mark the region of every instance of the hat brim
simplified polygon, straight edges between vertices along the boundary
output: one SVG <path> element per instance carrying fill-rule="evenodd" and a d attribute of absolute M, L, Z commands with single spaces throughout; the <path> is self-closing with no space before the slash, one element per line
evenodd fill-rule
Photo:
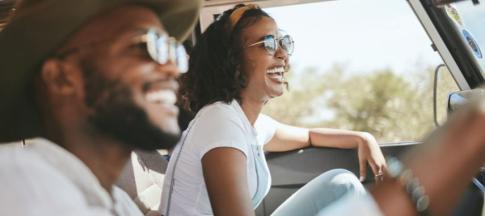
<path fill-rule="evenodd" d="M 197 21 L 201 4 L 201 0 L 78 0 L 47 0 L 38 2 L 32 7 L 20 8 L 13 19 L 0 34 L 0 142 L 7 142 L 41 136 L 40 117 L 39 111 L 34 100 L 34 78 L 36 70 L 49 55 L 55 50 L 72 34 L 91 19 L 99 14 L 122 4 L 132 3 L 146 5 L 155 11 L 169 34 L 181 41 L 191 33 Z"/>

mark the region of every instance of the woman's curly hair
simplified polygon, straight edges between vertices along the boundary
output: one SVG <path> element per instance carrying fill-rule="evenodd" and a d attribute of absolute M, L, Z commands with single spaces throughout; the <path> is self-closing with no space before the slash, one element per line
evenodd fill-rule
<path fill-rule="evenodd" d="M 189 71 L 180 77 L 180 99 L 182 107 L 196 114 L 203 106 L 219 101 L 229 103 L 235 99 L 239 101 L 241 100 L 240 96 L 241 90 L 245 88 L 247 84 L 246 74 L 241 73 L 239 69 L 242 58 L 242 41 L 241 34 L 243 29 L 255 23 L 263 17 L 271 17 L 265 12 L 258 8 L 252 8 L 245 11 L 235 25 L 231 26 L 230 21 L 230 17 L 233 11 L 246 5 L 240 4 L 231 9 L 227 10 L 214 21 L 201 36 L 191 52 L 189 63 Z"/>

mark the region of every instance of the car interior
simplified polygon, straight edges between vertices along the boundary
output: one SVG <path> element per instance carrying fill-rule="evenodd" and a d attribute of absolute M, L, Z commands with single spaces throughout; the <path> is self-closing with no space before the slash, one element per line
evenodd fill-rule
<path fill-rule="evenodd" d="M 421 25 L 415 28 L 423 28 L 432 42 L 430 48 L 439 54 L 460 90 L 456 92 L 444 92 L 448 95 L 448 103 L 446 109 L 450 113 L 470 98 L 485 94 L 484 90 L 479 87 L 484 83 L 485 74 L 485 60 L 478 54 L 480 50 L 479 45 L 485 43 L 485 38 L 471 38 L 458 27 L 447 10 L 448 5 L 453 4 L 457 7 L 464 4 L 468 7 L 479 7 L 482 12 L 482 24 L 485 24 L 485 3 L 474 0 L 406 0 Z M 267 153 L 266 157 L 272 178 L 272 185 L 269 193 L 256 211 L 257 216 L 269 215 L 286 199 L 309 181 L 324 172 L 336 168 L 343 168 L 351 171 L 358 176 L 359 170 L 357 152 L 353 150 L 326 148 L 308 148 L 282 153 Z M 165 171 L 167 167 L 169 151 L 161 150 L 152 152 L 136 151 L 132 153 L 131 161 L 125 169 L 117 184 L 129 194 L 145 215 L 160 215 L 159 211 Z M 189 51 L 191 44 L 197 43 L 197 39 L 203 31 L 217 15 L 239 3 L 258 3 L 262 8 L 271 7 L 310 4 L 329 0 L 211 0 L 204 0 L 200 20 L 189 41 L 185 43 Z M 473 180 L 452 215 L 482 215 L 484 201 L 485 167 Z M 408 150 L 423 143 L 419 141 L 403 141 L 399 142 L 380 143 L 385 157 L 393 156 L 399 158 L 403 157 Z M 8 20 L 8 15 L 16 1 L 13 0 L 0 1 L 0 30 Z M 178 120 L 183 130 L 191 119 L 190 114 L 182 113 Z M 363 185 L 370 189 L 374 183 L 373 178 L 367 178 Z M 367 168 L 367 176 L 373 176 L 371 169 Z"/>
<path fill-rule="evenodd" d="M 484 69 L 470 53 L 473 53 L 473 44 L 456 31 L 456 29 L 446 12 L 445 5 L 453 3 L 459 4 L 480 5 L 475 2 L 469 1 L 458 2 L 452 1 L 410 0 L 409 5 L 422 25 L 415 28 L 424 28 L 433 43 L 430 47 L 439 53 L 461 91 L 455 92 L 449 92 L 447 109 L 449 113 L 465 101 L 477 95 L 483 95 L 483 90 L 477 87 L 483 82 Z M 256 210 L 256 215 L 269 215 L 286 199 L 293 193 L 313 178 L 330 169 L 339 168 L 347 169 L 358 175 L 358 161 L 356 152 L 352 150 L 325 148 L 307 148 L 285 153 L 267 153 L 266 157 L 272 177 L 272 185 L 269 193 L 261 204 Z M 135 152 L 129 165 L 119 183 L 137 202 L 146 213 L 157 210 L 160 198 L 164 170 L 168 162 L 164 156 L 165 152 L 155 152 L 149 153 Z M 483 206 L 483 186 L 485 173 L 483 168 L 461 199 L 460 203 L 455 209 L 453 215 L 481 215 Z M 197 28 L 194 32 L 190 44 L 196 43 L 198 35 L 221 12 L 239 3 L 249 3 L 254 1 L 206 0 L 202 9 L 200 21 Z M 402 157 L 410 149 L 423 143 L 419 141 L 401 141 L 403 142 L 382 143 L 381 147 L 385 156 Z M 277 6 L 307 4 L 322 1 L 314 0 L 294 0 L 284 1 L 265 0 L 256 2 L 264 8 Z M 369 178 L 363 183 L 368 189 L 374 184 L 373 178 Z M 182 128 L 191 118 L 187 116 L 183 116 L 181 122 Z M 373 176 L 370 168 L 367 168 L 368 176 Z M 484 8 L 482 3 L 479 7 Z"/>

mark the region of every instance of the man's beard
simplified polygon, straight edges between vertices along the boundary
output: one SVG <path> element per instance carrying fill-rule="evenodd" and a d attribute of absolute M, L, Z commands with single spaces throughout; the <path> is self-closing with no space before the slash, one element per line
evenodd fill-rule
<path fill-rule="evenodd" d="M 135 103 L 131 92 L 129 88 L 118 80 L 111 81 L 102 77 L 95 66 L 90 62 L 83 62 L 82 66 L 84 71 L 86 95 L 86 102 L 87 106 L 93 109 L 94 113 L 88 117 L 88 121 L 92 124 L 97 134 L 101 134 L 109 136 L 120 141 L 128 147 L 132 149 L 151 150 L 171 148 L 177 143 L 180 137 L 180 133 L 171 133 L 164 131 L 151 122 L 146 112 L 139 106 Z"/>

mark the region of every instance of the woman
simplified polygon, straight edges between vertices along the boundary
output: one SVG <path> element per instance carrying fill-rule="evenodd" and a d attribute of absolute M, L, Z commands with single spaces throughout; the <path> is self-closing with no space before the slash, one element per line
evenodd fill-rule
<path fill-rule="evenodd" d="M 293 50 L 293 42 L 290 36 L 279 30 L 274 20 L 256 5 L 239 5 L 234 8 L 224 12 L 202 35 L 191 54 L 189 72 L 181 78 L 181 90 L 182 100 L 186 108 L 197 114 L 183 134 L 182 139 L 173 152 L 168 168 L 162 196 L 162 212 L 166 215 L 254 215 L 254 210 L 268 192 L 271 180 L 263 151 L 276 152 L 288 151 L 313 146 L 345 148 L 357 148 L 358 152 L 362 179 L 365 174 L 365 167 L 368 162 L 376 175 L 381 175 L 385 162 L 376 140 L 368 133 L 321 128 L 315 129 L 298 128 L 280 123 L 260 113 L 263 106 L 272 98 L 282 95 L 287 84 L 283 76 L 288 68 L 288 58 Z M 358 194 L 365 191 L 355 176 L 348 171 L 332 170 L 314 179 L 291 197 L 274 212 L 275 215 L 313 215 L 321 209 L 344 194 L 351 192 Z"/>

